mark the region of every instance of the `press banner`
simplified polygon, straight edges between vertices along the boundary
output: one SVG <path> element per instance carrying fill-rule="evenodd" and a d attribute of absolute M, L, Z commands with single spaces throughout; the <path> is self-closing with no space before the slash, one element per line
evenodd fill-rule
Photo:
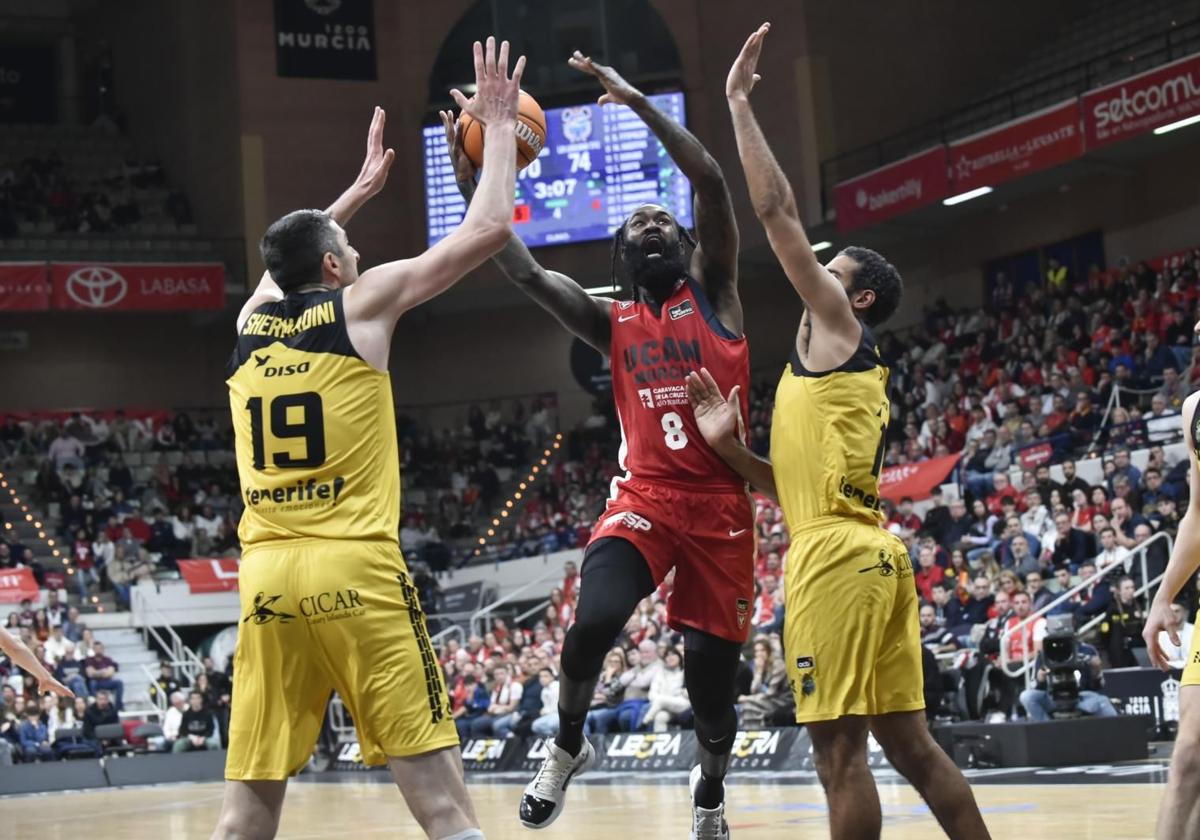
<path fill-rule="evenodd" d="M 274 0 L 277 73 L 282 77 L 364 80 L 376 80 L 375 31 L 372 0 Z"/>
<path fill-rule="evenodd" d="M 939 200 L 947 195 L 949 190 L 945 146 L 941 145 L 835 185 L 834 192 L 838 230 L 847 231 L 877 223 Z"/>
<path fill-rule="evenodd" d="M 1082 97 L 1086 145 L 1090 150 L 1150 131 L 1155 128 L 1200 113 L 1200 52 L 1116 83 L 1087 92 Z"/>
<path fill-rule="evenodd" d="M 960 455 L 955 454 L 931 459 L 917 463 L 884 468 L 880 476 L 879 489 L 882 497 L 895 502 L 904 497 L 910 497 L 916 502 L 930 497 L 934 487 L 942 484 L 960 459 Z"/>
<path fill-rule="evenodd" d="M 55 263 L 50 264 L 53 306 L 58 309 L 79 310 L 183 310 L 224 308 L 225 300 L 225 274 L 223 265 L 216 263 Z"/>
<path fill-rule="evenodd" d="M 990 186 L 1064 163 L 1084 154 L 1078 100 L 1073 99 L 969 137 L 952 142 L 949 146 L 949 157 L 955 192 L 964 192 L 982 186 Z"/>
<path fill-rule="evenodd" d="M 239 569 L 238 560 L 234 558 L 219 558 L 217 559 L 182 559 L 178 561 L 178 567 L 192 594 L 198 594 L 231 591 L 237 591 Z"/>
<path fill-rule="evenodd" d="M 17 604 L 26 599 L 37 602 L 39 598 L 39 587 L 30 568 L 12 568 L 0 572 L 0 603 Z"/>
<path fill-rule="evenodd" d="M 28 263 L 8 263 L 0 264 L 0 311 L 36 311 L 49 309 L 50 303 L 50 286 L 48 265 L 44 262 L 32 262 Z"/>

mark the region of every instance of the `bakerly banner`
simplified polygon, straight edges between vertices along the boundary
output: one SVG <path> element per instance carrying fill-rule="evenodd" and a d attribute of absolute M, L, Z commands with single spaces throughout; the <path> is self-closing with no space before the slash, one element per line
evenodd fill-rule
<path fill-rule="evenodd" d="M 376 80 L 375 30 L 372 0 L 274 0 L 277 73 L 282 77 L 365 80 Z"/>
<path fill-rule="evenodd" d="M 990 186 L 1064 163 L 1082 155 L 1084 151 L 1078 101 L 1073 99 L 951 143 L 949 147 L 951 174 L 956 192 L 964 192 L 981 186 Z"/>
<path fill-rule="evenodd" d="M 0 311 L 24 311 L 47 310 L 50 305 L 50 286 L 48 266 L 44 261 L 30 263 L 12 263 L 0 264 Z"/>
<path fill-rule="evenodd" d="M 225 302 L 224 267 L 218 263 L 50 263 L 53 306 L 58 309 L 144 310 L 221 309 Z"/>
<path fill-rule="evenodd" d="M 239 569 L 238 559 L 233 558 L 220 558 L 216 559 L 178 559 L 178 567 L 192 594 L 198 594 L 231 591 L 236 591 L 238 587 Z"/>
<path fill-rule="evenodd" d="M 1086 142 L 1089 149 L 1109 144 L 1200 113 L 1200 53 L 1199 53 L 1113 84 L 1086 92 L 1082 98 Z"/>
<path fill-rule="evenodd" d="M 941 145 L 843 182 L 838 183 L 834 189 L 838 230 L 847 231 L 877 223 L 939 200 L 947 195 L 949 188 L 946 158 L 946 147 Z"/>

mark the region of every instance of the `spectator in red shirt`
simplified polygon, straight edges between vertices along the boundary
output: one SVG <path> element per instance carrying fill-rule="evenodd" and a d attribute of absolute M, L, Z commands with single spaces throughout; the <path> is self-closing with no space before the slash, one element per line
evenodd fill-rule
<path fill-rule="evenodd" d="M 932 601 L 932 587 L 934 582 L 946 580 L 945 570 L 936 563 L 934 550 L 926 546 L 920 549 L 918 555 L 918 567 L 913 576 L 920 597 L 927 602 Z"/>
<path fill-rule="evenodd" d="M 988 495 L 986 502 L 988 510 L 991 514 L 999 516 L 1004 514 L 1003 505 L 1005 498 L 1013 499 L 1015 504 L 1019 505 L 1019 494 L 1016 488 L 1011 485 L 1007 473 L 1003 472 L 996 472 L 993 477 L 993 492 Z"/>
<path fill-rule="evenodd" d="M 564 580 L 561 588 L 564 600 L 572 604 L 576 603 L 578 595 L 578 590 L 581 579 L 576 563 L 573 561 L 566 561 L 564 564 Z"/>
<path fill-rule="evenodd" d="M 95 695 L 101 690 L 110 691 L 114 694 L 116 708 L 119 712 L 123 707 L 123 681 L 115 677 L 119 667 L 114 661 L 105 655 L 103 642 L 95 641 L 93 655 L 87 658 L 84 663 L 84 668 L 88 681 L 89 692 Z"/>
<path fill-rule="evenodd" d="M 913 498 L 904 496 L 900 501 L 895 511 L 889 520 L 888 524 L 897 524 L 905 531 L 914 533 L 922 527 L 922 520 L 913 511 Z"/>

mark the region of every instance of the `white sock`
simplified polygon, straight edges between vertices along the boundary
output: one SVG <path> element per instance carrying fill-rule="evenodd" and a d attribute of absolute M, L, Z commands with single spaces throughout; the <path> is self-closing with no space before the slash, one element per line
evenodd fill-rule
<path fill-rule="evenodd" d="M 471 828 L 440 839 L 443 840 L 486 840 L 485 836 L 481 830 L 477 828 Z"/>

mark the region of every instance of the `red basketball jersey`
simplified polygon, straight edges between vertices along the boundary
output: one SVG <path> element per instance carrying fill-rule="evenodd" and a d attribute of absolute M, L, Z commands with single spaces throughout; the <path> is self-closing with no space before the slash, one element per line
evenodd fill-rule
<path fill-rule="evenodd" d="M 705 366 L 725 393 L 741 384 L 740 399 L 743 421 L 748 420 L 749 362 L 748 344 L 744 336 L 735 336 L 719 321 L 700 284 L 690 278 L 681 282 L 656 315 L 652 306 L 634 301 L 614 302 L 610 311 L 612 334 L 611 353 L 612 387 L 622 433 L 619 464 L 628 474 L 639 479 L 694 486 L 704 491 L 745 489 L 744 481 L 707 445 L 699 431 L 687 397 L 685 376 Z"/>

